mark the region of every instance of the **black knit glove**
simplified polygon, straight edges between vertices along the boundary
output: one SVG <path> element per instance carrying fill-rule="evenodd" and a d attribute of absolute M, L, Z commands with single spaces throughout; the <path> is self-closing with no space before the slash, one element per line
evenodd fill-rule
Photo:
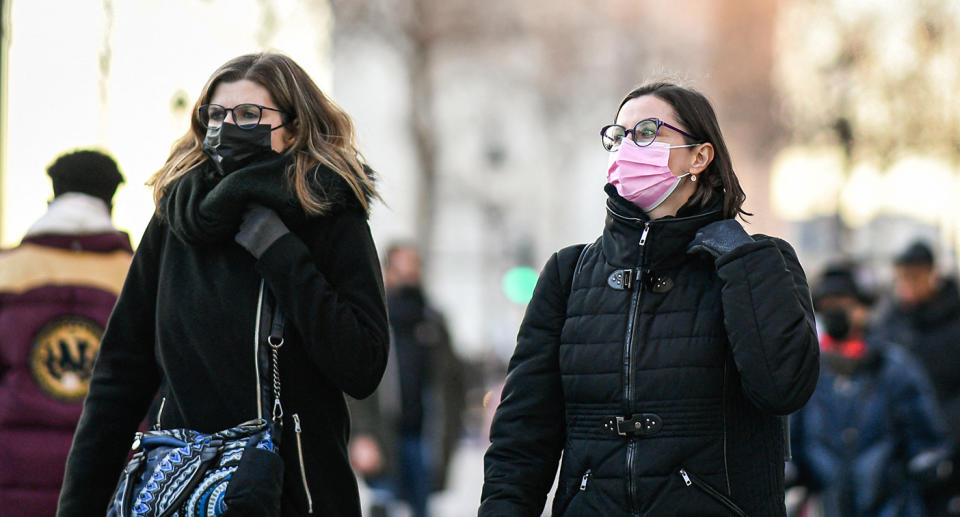
<path fill-rule="evenodd" d="M 735 219 L 725 219 L 705 226 L 699 230 L 687 248 L 687 253 L 705 252 L 715 257 L 723 255 L 744 244 L 754 242 L 750 236 Z"/>
<path fill-rule="evenodd" d="M 276 213 L 270 209 L 258 204 L 250 204 L 243 215 L 239 230 L 235 237 L 235 241 L 245 248 L 257 259 L 277 240 L 287 234 L 289 230 Z"/>

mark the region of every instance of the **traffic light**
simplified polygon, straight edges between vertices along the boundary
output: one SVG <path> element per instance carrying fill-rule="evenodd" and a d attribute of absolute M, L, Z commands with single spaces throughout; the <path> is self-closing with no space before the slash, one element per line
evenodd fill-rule
<path fill-rule="evenodd" d="M 533 269 L 527 266 L 515 266 L 506 271 L 502 279 L 502 288 L 504 293 L 509 300 L 520 305 L 525 305 L 531 300 L 538 278 L 537 272 Z"/>

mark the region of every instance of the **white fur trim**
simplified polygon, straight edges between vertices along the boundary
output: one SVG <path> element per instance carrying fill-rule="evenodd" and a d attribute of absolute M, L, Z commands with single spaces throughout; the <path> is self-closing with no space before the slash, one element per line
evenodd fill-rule
<path fill-rule="evenodd" d="M 80 235 L 112 232 L 117 231 L 111 220 L 109 208 L 102 199 L 82 193 L 69 192 L 60 195 L 49 203 L 47 212 L 29 228 L 26 237 L 51 234 L 60 235 Z"/>

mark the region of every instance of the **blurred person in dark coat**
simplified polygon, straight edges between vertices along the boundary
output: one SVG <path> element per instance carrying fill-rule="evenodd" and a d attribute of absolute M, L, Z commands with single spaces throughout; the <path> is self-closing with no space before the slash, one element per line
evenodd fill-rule
<path fill-rule="evenodd" d="M 922 488 L 938 481 L 949 462 L 949 442 L 947 430 L 928 379 L 922 367 L 900 346 L 873 337 L 868 326 L 871 297 L 857 282 L 853 264 L 836 264 L 827 268 L 813 291 L 821 351 L 821 372 L 816 390 L 806 406 L 792 417 L 792 441 L 796 469 L 794 484 L 803 486 L 819 496 L 825 517 L 925 517 Z"/>
<path fill-rule="evenodd" d="M 91 149 L 63 154 L 46 170 L 53 183 L 54 197 L 44 215 L 29 228 L 18 247 L 0 253 L 0 509 L 23 517 L 54 515 L 66 458 L 82 407 L 101 336 L 133 256 L 128 236 L 115 228 L 111 219 L 112 199 L 123 178 L 113 158 Z"/>
<path fill-rule="evenodd" d="M 926 369 L 946 418 L 953 441 L 960 444 L 960 293 L 955 279 L 942 277 L 937 273 L 934 254 L 930 246 L 921 241 L 915 241 L 894 258 L 894 296 L 880 313 L 877 321 L 879 333 L 887 339 L 904 345 Z M 928 494 L 928 507 L 932 516 L 960 515 L 960 475 L 957 471 L 960 456 L 954 456 L 952 478 L 946 485 Z"/>
<path fill-rule="evenodd" d="M 444 489 L 451 458 L 461 432 L 464 400 L 463 365 L 454 352 L 443 315 L 431 307 L 423 290 L 420 253 L 412 245 L 396 244 L 388 249 L 384 274 L 391 333 L 391 355 L 381 389 L 372 397 L 363 401 L 351 401 L 354 423 L 351 445 L 351 457 L 354 467 L 372 487 L 384 489 L 410 504 L 415 517 L 427 517 L 429 492 Z"/>

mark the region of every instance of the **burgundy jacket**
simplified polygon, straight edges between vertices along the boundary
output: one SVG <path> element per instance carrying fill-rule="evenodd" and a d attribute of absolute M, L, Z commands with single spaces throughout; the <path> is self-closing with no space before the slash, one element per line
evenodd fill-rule
<path fill-rule="evenodd" d="M 82 407 L 101 336 L 129 266 L 132 254 L 127 234 L 114 231 L 87 235 L 45 234 L 29 236 L 17 247 L 0 253 L 0 509 L 12 509 L 19 516 L 50 516 L 55 514 L 65 461 Z"/>

